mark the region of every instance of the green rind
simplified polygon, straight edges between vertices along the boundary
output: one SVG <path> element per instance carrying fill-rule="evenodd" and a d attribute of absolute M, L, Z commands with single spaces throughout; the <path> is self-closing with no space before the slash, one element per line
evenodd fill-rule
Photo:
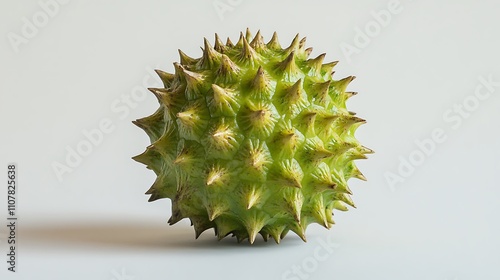
<path fill-rule="evenodd" d="M 169 197 L 172 201 L 172 216 L 168 223 L 173 224 L 184 218 L 189 218 L 195 228 L 196 238 L 208 228 L 214 228 L 219 240 L 232 233 L 240 241 L 247 239 L 253 243 L 258 233 L 266 240 L 271 236 L 278 244 L 290 229 L 305 241 L 305 230 L 310 223 L 317 223 L 327 228 L 333 224 L 332 209 L 347 210 L 346 205 L 354 207 L 347 182 L 350 178 L 365 179 L 353 161 L 362 158 L 373 151 L 361 145 L 354 136 L 356 129 L 365 121 L 347 110 L 345 101 L 356 93 L 345 91 L 353 76 L 334 81 L 331 71 L 338 62 L 324 63 L 324 53 L 313 59 L 308 59 L 311 49 L 305 49 L 305 38 L 301 40 L 296 36 L 288 48 L 281 48 L 276 35 L 266 44 L 259 32 L 252 40 L 248 29 L 234 46 L 229 40 L 225 46 L 216 34 L 215 48 L 205 39 L 202 58 L 192 58 L 179 50 L 180 63 L 174 63 L 175 73 L 171 74 L 157 70 L 165 88 L 150 89 L 159 101 L 160 107 L 154 114 L 134 122 L 148 134 L 152 143 L 144 153 L 133 158 L 154 171 L 158 177 L 148 192 L 151 201 Z"/>

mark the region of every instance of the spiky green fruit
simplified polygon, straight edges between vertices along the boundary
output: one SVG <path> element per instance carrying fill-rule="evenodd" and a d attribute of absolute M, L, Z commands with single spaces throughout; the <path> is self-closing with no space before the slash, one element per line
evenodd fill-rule
<path fill-rule="evenodd" d="M 269 42 L 265 44 L 259 31 L 252 40 L 249 30 L 234 44 L 228 39 L 224 45 L 216 34 L 214 47 L 205 39 L 202 58 L 192 58 L 179 50 L 180 63 L 174 63 L 175 74 L 157 71 L 165 87 L 149 89 L 159 100 L 160 107 L 154 114 L 133 122 L 147 132 L 151 142 L 145 152 L 133 158 L 156 173 L 157 179 L 146 193 L 151 195 L 150 202 L 164 197 L 172 199 L 172 215 L 168 223 L 173 224 L 184 218 L 190 218 L 197 237 L 208 228 L 214 228 L 219 240 L 232 233 L 240 241 L 248 238 L 251 244 L 260 233 L 266 241 L 271 236 L 278 243 L 291 230 L 305 241 L 305 228 L 313 222 L 328 228 L 333 224 L 332 209 L 347 210 L 346 204 L 354 207 L 346 180 L 353 178 L 365 179 L 352 160 L 364 158 L 371 150 L 359 144 L 354 135 L 356 129 L 365 121 L 346 109 L 346 100 L 356 93 L 346 91 L 347 85 L 353 80 L 353 76 L 337 80 L 332 79 L 332 69 L 338 62 L 322 63 L 326 54 L 310 59 L 311 48 L 305 48 L 305 38 L 295 37 L 289 47 L 282 49 L 275 33 Z"/>

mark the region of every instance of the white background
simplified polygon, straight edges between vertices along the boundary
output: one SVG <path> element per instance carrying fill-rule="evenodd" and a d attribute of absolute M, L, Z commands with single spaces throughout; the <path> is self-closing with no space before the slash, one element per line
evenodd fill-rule
<path fill-rule="evenodd" d="M 497 175 L 500 171 L 499 125 L 500 87 L 496 81 L 489 92 L 481 83 L 481 79 L 500 81 L 500 26 L 498 1 L 409 1 L 251 1 L 247 0 L 187 1 L 108 1 L 99 4 L 75 0 L 57 4 L 48 11 L 41 7 L 49 1 L 1 1 L 0 6 L 0 129 L 0 182 L 6 184 L 6 163 L 15 162 L 19 168 L 18 210 L 18 273 L 7 272 L 6 215 L 6 186 L 0 190 L 1 236 L 0 279 L 100 279 L 104 280 L 189 279 L 425 279 L 433 280 L 499 279 L 500 249 L 500 193 Z M 215 32 L 234 41 L 247 26 L 254 34 L 259 28 L 267 41 L 276 30 L 282 45 L 286 47 L 297 32 L 308 38 L 307 45 L 314 47 L 313 56 L 326 52 L 328 61 L 340 60 L 335 77 L 358 76 L 348 89 L 360 92 L 348 102 L 348 108 L 369 121 L 357 131 L 358 140 L 377 152 L 358 164 L 369 181 L 350 180 L 357 209 L 335 214 L 337 224 L 329 232 L 315 225 L 307 228 L 308 243 L 303 243 L 295 234 L 289 234 L 280 245 L 259 240 L 254 245 L 238 244 L 230 238 L 218 243 L 210 230 L 194 241 L 194 232 L 186 220 L 172 227 L 165 225 L 170 213 L 170 202 L 166 200 L 149 203 L 144 193 L 154 180 L 154 174 L 130 158 L 148 146 L 148 137 L 130 121 L 151 114 L 158 106 L 155 96 L 140 90 L 158 85 L 160 80 L 150 74 L 150 69 L 157 68 L 172 72 L 178 47 L 191 56 L 200 57 L 204 36 L 213 42 Z M 97 129 L 103 120 L 111 123 L 111 128 L 86 156 L 59 179 L 53 168 L 55 162 L 66 164 L 67 152 L 87 139 L 83 133 Z M 441 141 L 428 144 L 435 129 L 443 131 Z M 428 156 L 415 142 L 427 142 Z M 483 95 L 480 100 L 474 95 L 477 87 Z M 464 106 L 465 114 L 456 113 L 458 106 Z"/>

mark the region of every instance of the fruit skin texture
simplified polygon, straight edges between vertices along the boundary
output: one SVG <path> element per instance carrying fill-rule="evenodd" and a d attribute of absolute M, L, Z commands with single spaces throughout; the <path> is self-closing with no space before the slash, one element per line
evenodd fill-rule
<path fill-rule="evenodd" d="M 276 33 L 266 44 L 259 31 L 253 38 L 247 28 L 246 34 L 242 34 L 235 45 L 228 39 L 225 45 L 216 34 L 214 47 L 205 39 L 202 58 L 191 58 L 179 50 L 180 63 L 174 63 L 175 73 L 171 74 L 157 70 L 165 88 L 149 88 L 161 105 L 154 114 L 133 122 L 148 134 L 151 142 L 145 152 L 132 158 L 156 172 L 157 178 L 146 194 L 151 195 L 149 201 L 165 198 L 172 199 L 172 215 L 168 222 L 173 225 L 183 218 L 189 218 L 195 230 L 196 238 L 205 230 L 213 227 L 219 240 L 232 233 L 239 242 L 247 238 L 252 244 L 259 233 L 266 241 L 270 236 L 278 243 L 291 230 L 305 241 L 305 228 L 313 222 L 328 228 L 333 224 L 332 209 L 345 211 L 348 205 L 354 207 L 347 182 L 352 177 L 366 180 L 353 161 L 357 159 L 364 159 L 371 150 L 361 145 L 354 137 L 355 130 L 366 121 L 346 109 L 346 100 L 356 93 L 346 91 L 347 85 L 353 80 L 353 76 L 334 81 L 332 70 L 337 62 L 323 63 L 324 53 L 313 59 L 308 57 L 313 48 L 305 48 L 305 38 L 295 37 L 289 47 L 281 48 Z"/>

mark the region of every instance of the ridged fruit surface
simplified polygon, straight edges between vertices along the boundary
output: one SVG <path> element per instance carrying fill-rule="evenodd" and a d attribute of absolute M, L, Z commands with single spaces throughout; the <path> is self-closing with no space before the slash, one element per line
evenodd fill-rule
<path fill-rule="evenodd" d="M 270 236 L 278 243 L 291 230 L 305 241 L 305 230 L 310 223 L 317 223 L 329 229 L 333 223 L 332 214 L 333 209 L 345 211 L 348 205 L 354 207 L 347 182 L 351 178 L 365 179 L 353 162 L 373 152 L 359 143 L 354 136 L 356 129 L 366 121 L 346 109 L 346 100 L 356 94 L 345 90 L 354 76 L 334 80 L 332 70 L 337 62 L 323 63 L 325 54 L 309 59 L 312 48 L 305 48 L 305 40 L 296 36 L 288 47 L 281 48 L 276 33 L 266 44 L 259 31 L 253 38 L 247 29 L 246 35 L 242 33 L 235 44 L 229 40 L 224 44 L 216 34 L 213 47 L 205 38 L 202 56 L 194 59 L 179 50 L 180 62 L 174 64 L 174 74 L 156 70 L 165 87 L 149 89 L 159 100 L 159 109 L 151 115 L 133 122 L 148 134 L 151 142 L 145 152 L 133 158 L 156 173 L 157 179 L 147 192 L 151 201 L 168 197 L 172 202 L 172 214 L 168 223 L 173 224 L 184 218 L 190 219 L 197 237 L 205 230 L 213 227 L 219 240 L 230 234 L 240 241 L 248 239 L 252 244 L 259 233 L 266 241 Z"/>

